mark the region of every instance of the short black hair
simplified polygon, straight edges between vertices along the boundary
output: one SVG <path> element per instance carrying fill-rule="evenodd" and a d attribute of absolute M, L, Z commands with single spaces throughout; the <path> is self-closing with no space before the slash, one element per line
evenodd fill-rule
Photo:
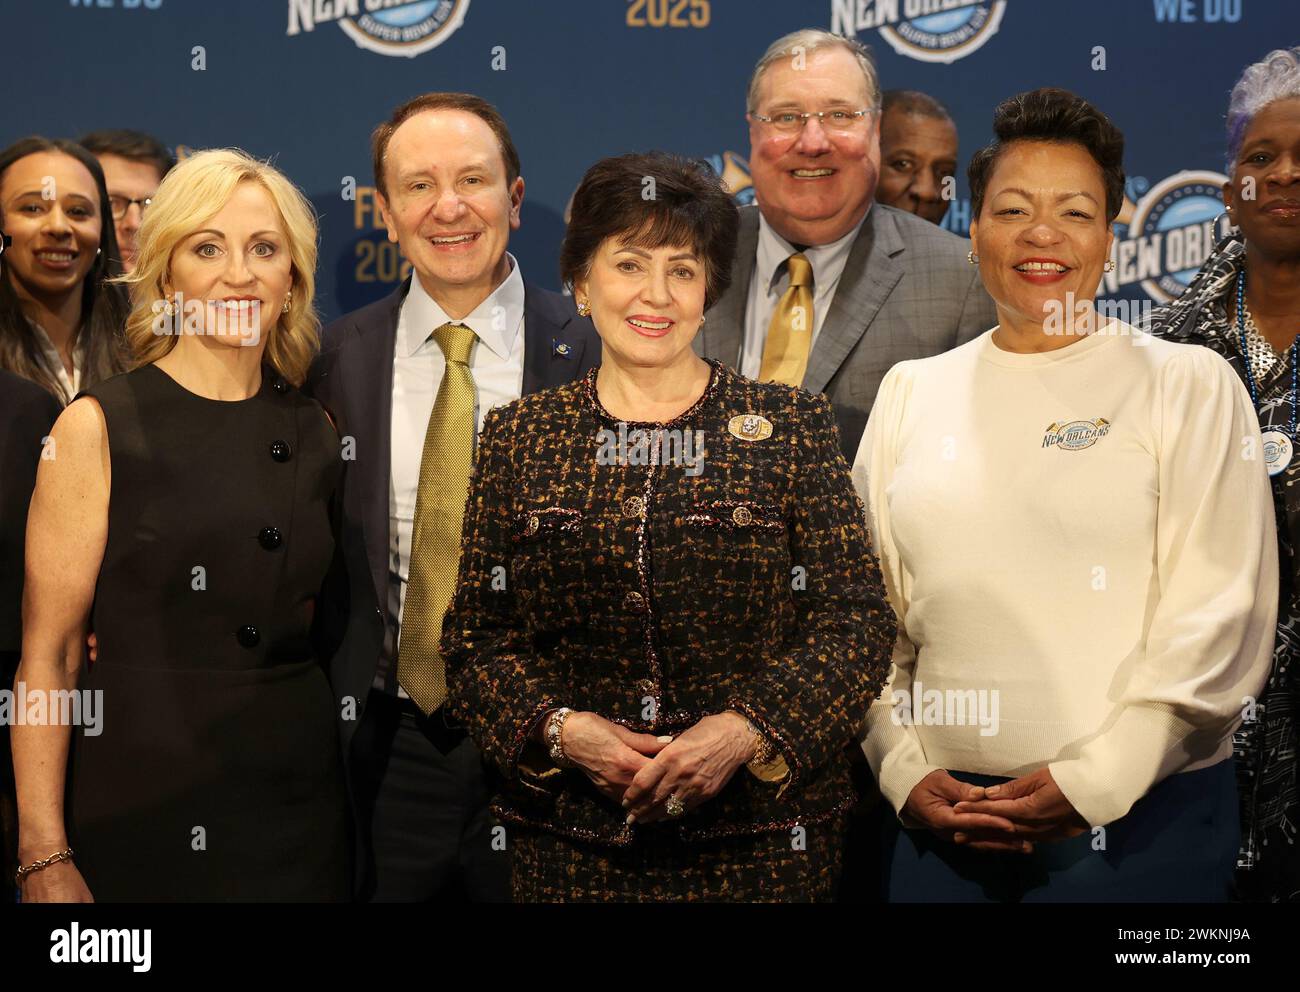
<path fill-rule="evenodd" d="M 89 133 L 80 138 L 78 143 L 96 156 L 113 155 L 132 161 L 153 165 L 162 179 L 176 164 L 175 156 L 161 141 L 143 132 L 125 129 L 101 129 Z"/>
<path fill-rule="evenodd" d="M 605 158 L 588 169 L 573 197 L 570 219 L 560 253 L 561 278 L 568 288 L 587 275 L 599 246 L 609 237 L 626 236 L 629 243 L 649 249 L 671 246 L 690 246 L 703 261 L 706 277 L 705 308 L 712 306 L 730 284 L 739 224 L 738 210 L 732 196 L 714 170 L 704 163 L 656 151 Z"/>
<path fill-rule="evenodd" d="M 892 110 L 900 112 L 948 122 L 955 127 L 955 122 L 946 107 L 933 96 L 918 90 L 890 89 L 882 93 L 882 116 Z"/>
<path fill-rule="evenodd" d="M 967 169 L 972 198 L 972 217 L 979 219 L 988 182 L 998 158 L 1010 144 L 1019 141 L 1033 141 L 1078 144 L 1088 152 L 1100 169 L 1105 190 L 1107 223 L 1113 223 L 1123 205 L 1125 179 L 1123 164 L 1124 136 L 1107 116 L 1086 100 L 1066 90 L 1055 88 L 1042 88 L 1018 94 L 1002 102 L 995 110 L 993 127 L 996 139 L 974 154 Z"/>

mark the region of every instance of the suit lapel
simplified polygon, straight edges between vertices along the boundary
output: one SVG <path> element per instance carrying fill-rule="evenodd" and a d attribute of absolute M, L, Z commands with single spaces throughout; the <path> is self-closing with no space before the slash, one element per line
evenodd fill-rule
<path fill-rule="evenodd" d="M 410 277 L 388 299 L 380 317 L 351 326 L 345 347 L 350 351 L 340 366 L 352 421 L 348 430 L 356 442 L 361 517 L 367 560 L 379 605 L 387 601 L 390 532 L 389 497 L 391 470 L 393 368 L 397 326 L 402 303 L 410 287 Z M 523 395 L 570 381 L 581 366 L 586 343 L 581 335 L 567 335 L 571 318 L 566 316 L 558 323 L 548 311 L 545 294 L 525 286 L 525 342 Z M 567 358 L 554 353 L 556 343 L 569 345 Z"/>
<path fill-rule="evenodd" d="M 581 335 L 567 333 L 573 318 L 567 314 L 556 314 L 544 292 L 526 283 L 525 287 L 524 346 L 524 370 L 522 394 L 526 395 L 571 381 L 581 367 L 586 342 Z"/>
<path fill-rule="evenodd" d="M 364 466 L 359 476 L 362 523 L 368 563 L 380 607 L 387 602 L 389 531 L 389 495 L 391 468 L 391 430 L 393 375 L 396 331 L 401 304 L 410 286 L 410 278 L 387 300 L 390 305 L 383 310 L 381 318 L 353 326 L 347 344 L 352 353 L 340 365 L 344 375 L 349 409 L 355 413 L 351 430 L 355 438 L 358 467 Z"/>
<path fill-rule="evenodd" d="M 803 385 L 804 390 L 814 393 L 821 393 L 875 318 L 887 298 L 902 277 L 904 269 L 897 257 L 904 249 L 905 244 L 890 213 L 873 207 L 868 212 L 845 265 L 811 354 Z"/>
<path fill-rule="evenodd" d="M 708 313 L 700 334 L 702 355 L 739 369 L 747 306 L 755 265 L 759 228 L 759 209 L 755 206 L 741 209 L 736 254 L 732 270 L 732 281 L 728 290 Z"/>

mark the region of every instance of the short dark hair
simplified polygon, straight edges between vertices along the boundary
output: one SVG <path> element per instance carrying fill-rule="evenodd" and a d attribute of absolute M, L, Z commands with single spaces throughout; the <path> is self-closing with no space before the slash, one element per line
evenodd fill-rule
<path fill-rule="evenodd" d="M 882 116 L 893 110 L 900 112 L 948 122 L 955 127 L 955 123 L 946 107 L 934 97 L 921 91 L 915 90 L 892 89 L 882 92 Z"/>
<path fill-rule="evenodd" d="M 89 133 L 80 138 L 78 143 L 96 156 L 113 155 L 132 161 L 149 164 L 155 167 L 161 180 L 175 165 L 177 160 L 166 145 L 147 133 L 125 129 L 100 129 Z"/>
<path fill-rule="evenodd" d="M 1105 190 L 1107 223 L 1112 223 L 1122 209 L 1125 181 L 1123 166 L 1124 137 L 1107 116 L 1083 98 L 1065 90 L 1054 88 L 1042 88 L 1019 94 L 1004 101 L 996 108 L 994 119 L 995 140 L 973 155 L 968 168 L 968 176 L 972 197 L 972 217 L 979 218 L 988 182 L 998 158 L 1010 144 L 1019 141 L 1033 141 L 1078 144 L 1088 152 L 1100 169 Z"/>
<path fill-rule="evenodd" d="M 567 288 L 587 276 L 598 248 L 609 237 L 626 236 L 629 243 L 648 249 L 688 245 L 702 259 L 706 275 L 705 308 L 712 306 L 730 284 L 740 217 L 732 196 L 715 171 L 703 163 L 663 152 L 632 153 L 604 159 L 589 167 L 573 197 L 569 223 L 560 252 L 561 279 Z"/>
<path fill-rule="evenodd" d="M 494 132 L 499 144 L 506 171 L 507 184 L 512 184 L 521 173 L 520 159 L 504 119 L 492 104 L 480 97 L 471 94 L 452 92 L 429 92 L 411 99 L 394 110 L 389 119 L 375 128 L 371 136 L 372 164 L 376 186 L 380 193 L 387 196 L 384 172 L 386 151 L 393 134 L 409 118 L 422 112 L 441 110 L 460 110 L 477 116 Z"/>

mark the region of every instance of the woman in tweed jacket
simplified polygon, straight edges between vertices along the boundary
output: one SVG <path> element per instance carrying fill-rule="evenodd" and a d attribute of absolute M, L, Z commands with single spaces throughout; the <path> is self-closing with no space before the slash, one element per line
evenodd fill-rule
<path fill-rule="evenodd" d="M 895 631 L 828 402 L 795 388 L 754 382 L 690 349 L 706 308 L 726 288 L 738 222 L 729 194 L 705 168 L 654 152 L 604 160 L 590 169 L 575 196 L 562 256 L 562 273 L 603 338 L 603 364 L 582 380 L 499 407 L 485 421 L 466 513 L 459 586 L 445 621 L 442 644 L 453 705 L 505 782 L 493 812 L 509 826 L 514 896 L 519 901 L 700 899 L 816 901 L 831 898 L 839 872 L 844 819 L 852 794 L 845 751 L 887 672 Z"/>

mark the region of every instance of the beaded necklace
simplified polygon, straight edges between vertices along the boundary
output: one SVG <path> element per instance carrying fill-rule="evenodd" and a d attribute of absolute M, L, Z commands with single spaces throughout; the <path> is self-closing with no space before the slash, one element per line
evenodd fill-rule
<path fill-rule="evenodd" d="M 1245 272 L 1243 267 L 1237 277 L 1236 308 L 1236 317 L 1247 374 L 1247 381 L 1253 402 L 1257 409 L 1259 404 L 1257 388 L 1252 366 L 1251 352 L 1247 335 L 1247 323 L 1254 329 L 1254 322 L 1247 312 L 1245 300 Z M 1290 439 L 1295 439 L 1297 427 L 1297 387 L 1300 376 L 1300 365 L 1296 362 L 1297 348 L 1300 343 L 1300 334 L 1286 353 L 1292 377 L 1292 399 L 1289 432 Z"/>

